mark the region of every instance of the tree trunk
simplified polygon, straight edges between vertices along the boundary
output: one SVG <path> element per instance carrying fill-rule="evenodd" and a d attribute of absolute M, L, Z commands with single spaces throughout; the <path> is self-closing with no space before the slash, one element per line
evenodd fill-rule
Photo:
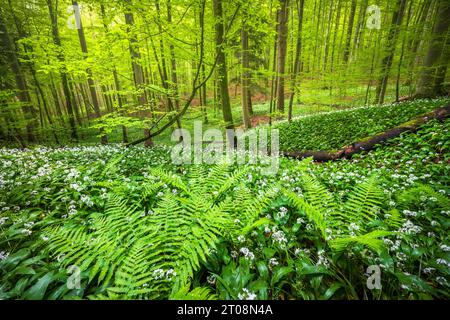
<path fill-rule="evenodd" d="M 84 33 L 83 25 L 81 20 L 80 11 L 77 1 L 72 1 L 73 7 L 75 14 L 80 18 L 76 19 L 79 39 L 82 52 L 84 53 L 86 59 L 88 52 L 87 45 Z M 95 114 L 96 117 L 99 118 L 101 117 L 100 107 L 91 69 L 87 68 L 86 72 L 87 74 L 87 79 L 90 93 Z M 104 133 L 104 129 L 100 129 L 101 141 L 102 144 L 106 144 L 108 141 L 107 135 Z"/>
<path fill-rule="evenodd" d="M 288 24 L 288 16 L 289 0 L 281 0 L 281 7 L 278 12 L 277 16 L 278 26 L 277 30 L 278 36 L 278 40 L 277 49 L 278 53 L 277 66 L 277 108 L 279 112 L 284 112 L 284 99 L 285 101 L 284 92 L 285 73 L 286 55 L 287 46 Z"/>
<path fill-rule="evenodd" d="M 251 128 L 250 110 L 249 101 L 249 59 L 248 52 L 249 48 L 248 39 L 248 32 L 246 23 L 243 20 L 241 31 L 241 41 L 242 49 L 241 53 L 242 57 L 242 75 L 241 79 L 242 101 L 243 121 L 245 129 Z"/>
<path fill-rule="evenodd" d="M 175 99 L 174 100 L 174 106 L 176 111 L 179 112 L 180 107 L 179 98 L 180 100 L 179 93 L 178 82 L 177 67 L 175 53 L 174 45 L 171 42 L 169 45 L 170 56 L 171 72 L 171 83 L 172 81 L 171 87 L 174 92 Z M 172 23 L 172 13 L 170 0 L 168 0 L 167 3 L 167 20 L 169 25 L 173 24 Z M 181 118 L 177 118 L 177 126 L 178 128 L 182 128 L 181 122 Z M 200 89 L 200 93 L 201 95 L 201 91 Z"/>
<path fill-rule="evenodd" d="M 61 77 L 66 103 L 71 131 L 71 138 L 76 141 L 78 141 L 78 135 L 76 126 L 75 121 L 75 115 L 73 103 L 73 96 L 70 90 L 67 74 L 67 70 L 65 66 L 65 59 L 64 55 L 61 49 L 57 55 L 58 59 L 63 66 L 61 72 Z M 48 9 L 52 25 L 52 34 L 55 45 L 61 48 L 61 43 L 59 33 L 57 18 L 57 14 L 54 10 L 52 0 L 47 0 Z"/>
<path fill-rule="evenodd" d="M 387 55 L 383 58 L 381 68 L 381 76 L 378 83 L 376 91 L 376 98 L 375 103 L 380 104 L 384 103 L 385 96 L 387 88 L 388 80 L 394 57 L 396 44 L 403 18 L 407 0 L 397 0 L 396 4 L 396 8 L 393 15 L 391 26 L 387 41 Z"/>
<path fill-rule="evenodd" d="M 16 85 L 18 90 L 17 97 L 22 104 L 22 108 L 26 122 L 26 126 L 27 138 L 29 142 L 35 142 L 36 140 L 35 136 L 36 124 L 36 111 L 32 104 L 28 89 L 27 81 L 22 71 L 16 51 L 16 49 L 9 35 L 3 15 L 3 10 L 0 10 L 0 28 L 2 43 L 7 57 L 15 77 Z"/>
<path fill-rule="evenodd" d="M 225 44 L 224 33 L 223 12 L 222 5 L 222 0 L 213 0 L 213 9 L 215 21 L 215 43 L 216 47 L 217 67 L 217 71 L 221 106 L 223 115 L 223 119 L 226 124 L 226 128 L 230 129 L 234 128 L 229 96 L 228 87 L 228 80 L 226 60 L 224 48 Z"/>
<path fill-rule="evenodd" d="M 140 59 L 140 54 L 137 40 L 135 35 L 131 34 L 131 30 L 134 25 L 134 18 L 132 12 L 126 12 L 125 15 L 125 21 L 128 26 L 129 40 L 129 49 L 132 60 L 132 65 L 135 87 L 136 85 L 137 90 L 145 84 L 142 66 L 140 64 L 138 60 Z M 150 130 L 146 128 L 144 131 L 144 135 L 147 139 L 145 141 L 145 146 L 152 146 L 153 144 L 150 133 Z M 138 97 L 138 102 L 142 108 L 147 105 L 147 99 L 144 91 Z M 141 118 L 145 117 L 144 112 L 141 112 Z M 127 3 L 132 1 L 128 0 Z M 131 10 L 128 7 L 127 10 Z"/>
<path fill-rule="evenodd" d="M 429 98 L 437 96 L 440 92 L 445 75 L 446 70 L 449 60 L 448 50 L 445 49 L 446 37 L 450 24 L 450 3 L 446 0 L 439 0 L 438 11 L 431 41 L 426 58 L 425 57 L 424 66 L 419 81 L 416 92 L 416 96 Z"/>
<path fill-rule="evenodd" d="M 344 54 L 343 58 L 344 64 L 347 64 L 349 60 L 350 54 L 351 41 L 353 32 L 353 27 L 356 9 L 356 4 L 357 6 L 356 0 L 352 0 L 351 7 L 351 9 L 349 19 L 347 30 L 347 36 L 346 43 L 344 49 Z"/>
<path fill-rule="evenodd" d="M 302 38 L 303 18 L 304 4 L 305 0 L 300 0 L 298 11 L 298 31 L 296 47 L 295 59 L 294 64 L 294 68 L 291 81 L 292 81 L 291 92 L 289 103 L 288 115 L 288 119 L 289 123 L 292 119 L 293 103 L 295 93 L 296 83 L 297 77 L 300 70 L 300 60 L 302 48 Z"/>

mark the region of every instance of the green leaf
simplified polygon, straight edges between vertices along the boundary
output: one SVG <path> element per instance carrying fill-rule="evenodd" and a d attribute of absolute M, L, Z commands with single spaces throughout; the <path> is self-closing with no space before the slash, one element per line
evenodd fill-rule
<path fill-rule="evenodd" d="M 291 267 L 278 267 L 274 269 L 271 281 L 271 286 L 273 287 L 277 284 L 290 273 L 294 271 L 293 270 Z"/>
<path fill-rule="evenodd" d="M 54 275 L 52 271 L 46 274 L 41 278 L 40 278 L 36 284 L 26 291 L 23 298 L 27 300 L 42 300 L 50 283 L 54 280 Z"/>

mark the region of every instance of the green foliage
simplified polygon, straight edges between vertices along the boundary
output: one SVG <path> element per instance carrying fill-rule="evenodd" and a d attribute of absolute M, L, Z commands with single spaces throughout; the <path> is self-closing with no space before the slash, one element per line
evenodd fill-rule
<path fill-rule="evenodd" d="M 430 111 L 437 107 L 443 106 L 449 100 L 419 100 L 389 105 L 364 107 L 301 117 L 295 120 L 291 123 L 284 123 L 276 124 L 275 128 L 280 130 L 280 150 L 286 151 L 323 150 L 334 150 L 362 139 L 382 132 L 386 130 L 406 122 L 414 117 Z"/>
<path fill-rule="evenodd" d="M 7 299 L 125 299 L 131 298 L 176 299 L 415 299 L 448 298 L 449 225 L 448 178 L 448 122 L 430 121 L 416 133 L 404 134 L 372 152 L 359 154 L 355 159 L 316 165 L 308 159 L 301 162 L 281 158 L 279 174 L 262 177 L 258 165 L 246 165 L 236 168 L 223 165 L 174 166 L 171 162 L 169 149 L 164 147 L 147 148 L 111 146 L 64 148 L 39 148 L 21 151 L 12 149 L 0 149 L 0 298 Z M 381 266 L 382 290 L 367 290 L 365 272 L 370 265 Z M 69 288 L 66 281 L 74 275 L 73 266 L 80 267 L 80 288 Z"/>

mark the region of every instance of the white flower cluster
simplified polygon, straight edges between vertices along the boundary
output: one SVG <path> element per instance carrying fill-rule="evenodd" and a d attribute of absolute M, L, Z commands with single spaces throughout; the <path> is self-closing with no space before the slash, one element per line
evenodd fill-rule
<path fill-rule="evenodd" d="M 319 250 L 318 253 L 318 260 L 316 264 L 316 265 L 320 266 L 329 267 L 329 262 L 326 256 L 325 255 L 325 251 L 323 250 Z"/>
<path fill-rule="evenodd" d="M 350 235 L 352 236 L 356 236 L 356 232 L 360 230 L 360 227 L 355 223 L 350 223 L 349 227 L 348 227 Z"/>
<path fill-rule="evenodd" d="M 280 264 L 279 263 L 276 258 L 271 258 L 269 261 L 269 269 L 271 269 L 276 266 Z"/>
<path fill-rule="evenodd" d="M 283 219 L 286 215 L 288 211 L 288 209 L 284 207 L 280 207 L 279 209 L 278 216 L 279 219 Z"/>
<path fill-rule="evenodd" d="M 81 195 L 80 199 L 81 201 L 81 202 L 85 203 L 88 207 L 92 207 L 94 204 L 90 197 L 86 195 Z"/>
<path fill-rule="evenodd" d="M 401 244 L 401 240 L 396 240 L 394 243 L 392 240 L 388 239 L 384 239 L 384 243 L 388 246 L 390 251 L 395 251 L 399 250 Z"/>
<path fill-rule="evenodd" d="M 0 261 L 5 260 L 9 255 L 9 253 L 4 251 L 0 251 Z"/>
<path fill-rule="evenodd" d="M 435 268 L 429 267 L 425 268 L 422 270 L 423 275 L 424 274 L 428 274 L 426 275 L 430 274 L 435 271 Z"/>
<path fill-rule="evenodd" d="M 444 259 L 440 258 L 439 257 L 436 261 L 437 264 L 444 265 L 448 267 L 450 267 L 450 262 L 449 262 Z"/>
<path fill-rule="evenodd" d="M 310 254 L 310 250 L 308 249 L 304 249 L 296 248 L 294 251 L 294 255 L 298 255 L 303 254 L 308 255 Z"/>
<path fill-rule="evenodd" d="M 78 211 L 76 209 L 75 203 L 77 203 L 73 200 L 72 199 L 68 207 L 68 215 L 71 216 L 75 215 Z"/>
<path fill-rule="evenodd" d="M 274 231 L 272 234 L 272 239 L 282 247 L 286 246 L 285 245 L 288 241 L 284 232 L 280 230 L 276 231 L 272 230 Z"/>
<path fill-rule="evenodd" d="M 403 214 L 406 216 L 415 217 L 417 216 L 417 212 L 412 211 L 408 210 L 403 210 Z"/>
<path fill-rule="evenodd" d="M 255 256 L 254 256 L 253 252 L 251 252 L 248 248 L 244 247 L 243 246 L 240 250 L 240 251 L 244 256 L 246 260 L 250 260 L 250 261 L 254 260 Z"/>
<path fill-rule="evenodd" d="M 238 299 L 241 300 L 255 300 L 257 297 L 258 296 L 254 293 L 250 291 L 246 288 L 243 288 L 243 292 L 238 294 Z"/>
<path fill-rule="evenodd" d="M 162 269 L 157 269 L 153 271 L 153 278 L 156 280 L 165 279 L 170 281 L 175 275 L 176 277 L 176 271 L 175 273 L 174 269 L 171 268 L 167 270 L 166 271 Z"/>
<path fill-rule="evenodd" d="M 403 227 L 399 229 L 399 232 L 408 235 L 414 235 L 420 233 L 422 230 L 422 228 L 418 226 L 413 224 L 410 220 L 408 220 L 401 226 Z"/>
<path fill-rule="evenodd" d="M 0 226 L 4 224 L 9 218 L 10 217 L 4 217 L 0 218 Z"/>

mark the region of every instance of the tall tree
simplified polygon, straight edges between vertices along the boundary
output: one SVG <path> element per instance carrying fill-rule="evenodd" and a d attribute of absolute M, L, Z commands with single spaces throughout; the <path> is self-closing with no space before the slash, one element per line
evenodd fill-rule
<path fill-rule="evenodd" d="M 301 59 L 300 61 L 301 56 L 302 46 L 302 34 L 303 22 L 304 6 L 305 0 L 299 0 L 298 5 L 298 22 L 297 39 L 295 55 L 294 64 L 294 68 L 291 79 L 291 93 L 289 102 L 288 115 L 288 121 L 292 120 L 293 103 L 298 75 L 300 71 Z"/>
<path fill-rule="evenodd" d="M 425 59 L 424 64 L 417 87 L 416 92 L 416 97 L 434 97 L 443 93 L 442 85 L 444 81 L 447 68 L 449 62 L 448 35 L 450 24 L 450 3 L 445 0 L 439 0 L 436 21 L 433 29 L 431 42 Z"/>
<path fill-rule="evenodd" d="M 133 14 L 131 10 L 131 0 L 127 0 L 127 4 L 125 15 L 125 21 L 128 27 L 129 45 L 129 49 L 132 61 L 132 66 L 134 82 L 137 90 L 139 91 L 138 96 L 138 102 L 140 108 L 145 108 L 148 104 L 147 97 L 143 88 L 145 84 L 144 75 L 143 69 L 140 60 L 141 56 L 138 43 L 137 38 L 133 29 L 135 23 Z M 145 146 L 153 146 L 153 141 L 150 135 L 150 129 L 144 128 Z M 142 119 L 145 117 L 145 113 L 142 111 L 140 111 Z"/>
<path fill-rule="evenodd" d="M 177 63 L 175 53 L 175 49 L 173 43 L 170 43 L 169 46 L 170 55 L 171 73 L 171 88 L 174 93 L 174 106 L 176 111 L 179 112 L 180 106 L 179 88 L 178 84 Z M 170 26 L 172 23 L 172 8 L 170 0 L 167 0 L 167 21 Z M 177 124 L 178 128 L 181 128 L 181 120 L 177 117 Z"/>
<path fill-rule="evenodd" d="M 222 0 L 213 0 L 213 12 L 215 20 L 215 43 L 216 49 L 217 71 L 218 82 L 219 86 L 220 98 L 220 102 L 222 110 L 223 115 L 223 119 L 226 124 L 226 128 L 232 129 L 234 127 L 232 114 L 231 110 L 229 94 L 228 87 L 228 78 L 226 61 L 225 50 L 224 27 L 224 20 L 222 4 Z"/>
<path fill-rule="evenodd" d="M 350 55 L 351 42 L 352 38 L 354 21 L 357 3 L 356 0 L 352 0 L 351 4 L 351 8 L 348 25 L 347 30 L 347 36 L 345 45 L 344 50 L 343 62 L 347 65 Z"/>
<path fill-rule="evenodd" d="M 72 1 L 73 9 L 76 16 L 76 21 L 78 33 L 79 40 L 81 49 L 85 56 L 86 59 L 88 52 L 87 45 L 82 21 L 81 17 L 80 8 L 77 1 Z M 101 118 L 100 106 L 94 81 L 92 72 L 90 68 L 86 69 L 87 76 L 87 80 L 91 98 L 96 118 Z M 102 144 L 106 144 L 108 141 L 107 135 L 104 133 L 104 129 L 100 129 L 101 141 Z"/>
<path fill-rule="evenodd" d="M 247 25 L 245 21 L 245 16 L 242 23 L 241 32 L 241 46 L 242 70 L 241 85 L 242 95 L 241 93 L 242 101 L 243 121 L 246 129 L 251 128 L 250 107 L 249 101 L 251 98 L 249 95 L 249 84 L 250 80 L 249 63 L 249 45 L 248 32 Z"/>
<path fill-rule="evenodd" d="M 3 10 L 0 10 L 0 29 L 3 47 L 7 56 L 9 63 L 14 74 L 17 88 L 17 96 L 22 105 L 22 109 L 26 120 L 26 126 L 27 138 L 29 142 L 35 142 L 35 132 L 37 123 L 36 115 L 36 111 L 32 103 L 28 88 L 27 80 L 22 70 L 14 43 L 13 43 L 6 26 Z"/>
<path fill-rule="evenodd" d="M 288 27 L 289 9 L 289 0 L 280 0 L 281 6 L 277 14 L 277 19 L 278 23 L 277 28 L 278 37 L 277 42 L 277 52 L 278 56 L 277 61 L 277 108 L 280 112 L 284 112 L 284 106 L 285 94 L 284 87 L 286 75 L 285 74 L 286 57 L 287 45 Z"/>
<path fill-rule="evenodd" d="M 393 62 L 398 35 L 400 31 L 400 27 L 402 23 L 406 5 L 407 0 L 397 0 L 396 3 L 388 36 L 386 54 L 383 59 L 381 65 L 381 76 L 378 82 L 376 92 L 376 96 L 375 103 L 381 104 L 384 103 L 385 96 L 387 88 L 389 76 Z"/>
<path fill-rule="evenodd" d="M 47 4 L 51 21 L 53 41 L 55 45 L 59 48 L 57 55 L 59 61 L 61 65 L 61 70 L 60 74 L 64 93 L 66 101 L 66 105 L 68 113 L 69 122 L 71 129 L 71 138 L 76 141 L 78 141 L 78 134 L 75 121 L 75 112 L 74 99 L 69 83 L 66 64 L 65 63 L 65 57 L 62 48 L 59 32 L 57 16 L 57 1 L 55 8 L 53 4 L 53 0 L 47 0 Z"/>

